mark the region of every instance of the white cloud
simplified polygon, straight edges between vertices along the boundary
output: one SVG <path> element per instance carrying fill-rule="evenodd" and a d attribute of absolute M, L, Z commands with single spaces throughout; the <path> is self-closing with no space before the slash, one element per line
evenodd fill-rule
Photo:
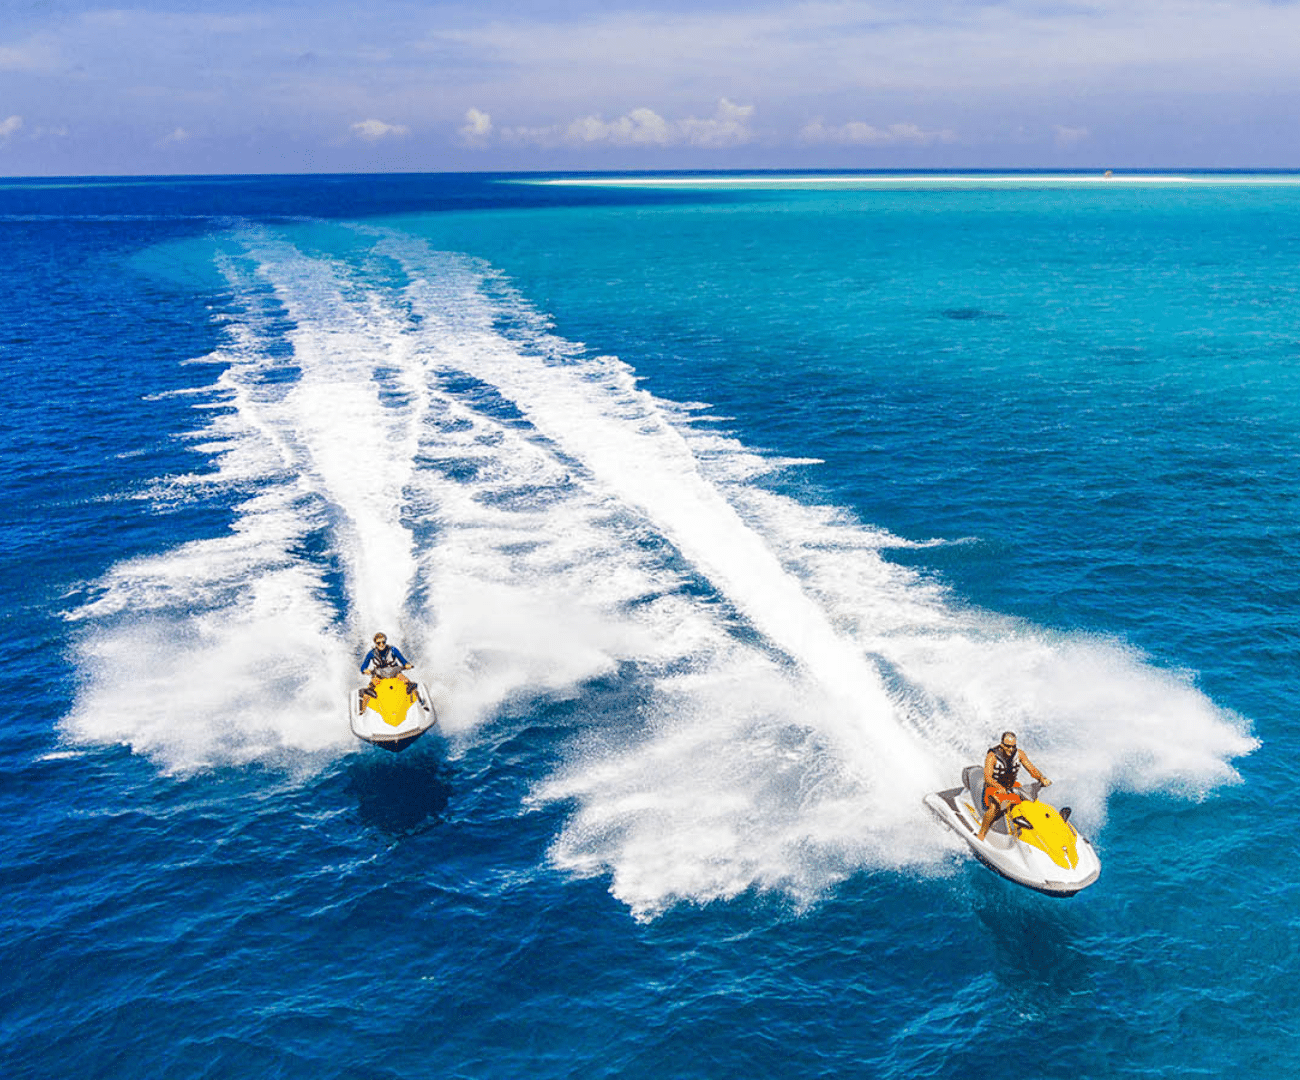
<path fill-rule="evenodd" d="M 946 143 L 954 141 L 955 133 L 949 129 L 928 131 L 912 123 L 894 123 L 882 129 L 861 121 L 852 121 L 837 127 L 827 127 L 819 117 L 805 126 L 801 132 L 802 140 L 809 143 L 829 143 L 880 147 L 905 145 L 916 146 L 927 146 L 939 142 Z"/>
<path fill-rule="evenodd" d="M 713 118 L 705 119 L 688 118 L 679 124 L 687 144 L 702 147 L 726 147 L 740 145 L 750 140 L 751 136 L 747 123 L 755 108 L 751 105 L 738 106 L 723 97 L 719 103 Z"/>
<path fill-rule="evenodd" d="M 350 130 L 359 137 L 367 141 L 375 141 L 391 136 L 398 137 L 407 135 L 409 131 L 408 127 L 401 125 L 389 124 L 377 119 L 368 119 L 351 125 Z"/>
<path fill-rule="evenodd" d="M 29 72 L 42 71 L 47 72 L 57 69 L 59 62 L 58 54 L 47 40 L 33 39 L 20 46 L 0 46 L 0 71 Z"/>
<path fill-rule="evenodd" d="M 597 143 L 611 143 L 617 145 L 667 145 L 674 141 L 674 132 L 670 123 L 650 108 L 638 108 L 615 120 L 607 122 L 598 116 L 590 116 L 575 120 L 565 130 L 563 141 L 572 144 Z"/>
<path fill-rule="evenodd" d="M 178 143 L 188 141 L 191 137 L 191 133 L 181 127 L 177 127 L 163 139 L 163 143 Z"/>
<path fill-rule="evenodd" d="M 1063 148 L 1071 147 L 1089 138 L 1091 133 L 1087 127 L 1072 127 L 1057 125 L 1055 129 L 1055 142 L 1058 147 Z"/>
<path fill-rule="evenodd" d="M 691 146 L 705 148 L 733 147 L 748 142 L 753 137 L 747 123 L 754 106 L 738 106 L 723 97 L 711 118 L 700 118 L 692 116 L 676 120 L 667 119 L 648 107 L 636 108 L 613 120 L 607 120 L 596 114 L 573 120 L 569 124 L 540 127 L 519 127 L 503 129 L 502 136 L 511 141 L 553 146 L 562 144 L 577 146 L 597 144 L 623 146 Z"/>
<path fill-rule="evenodd" d="M 490 114 L 472 107 L 465 112 L 465 122 L 459 131 L 462 141 L 470 145 L 484 145 L 493 130 L 493 125 Z"/>
<path fill-rule="evenodd" d="M 23 126 L 23 118 L 18 115 L 12 115 L 0 122 L 0 140 L 6 140 Z"/>

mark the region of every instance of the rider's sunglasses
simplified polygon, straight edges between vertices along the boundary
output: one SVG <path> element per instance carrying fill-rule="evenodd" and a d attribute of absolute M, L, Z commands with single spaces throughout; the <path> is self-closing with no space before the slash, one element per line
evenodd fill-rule
<path fill-rule="evenodd" d="M 1001 745 L 1004 749 L 1011 750 L 1016 750 L 1016 744 L 1003 742 Z"/>

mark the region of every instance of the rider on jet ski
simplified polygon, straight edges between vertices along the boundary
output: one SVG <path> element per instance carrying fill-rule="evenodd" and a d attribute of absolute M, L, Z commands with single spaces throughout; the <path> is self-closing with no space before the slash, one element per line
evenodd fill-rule
<path fill-rule="evenodd" d="M 1020 764 L 1024 765 L 1028 772 L 1044 787 L 1050 786 L 1051 781 L 1041 774 L 1023 751 L 1018 749 L 1015 732 L 1007 731 L 1002 733 L 1000 744 L 988 750 L 984 765 L 984 800 L 986 808 L 978 835 L 978 840 L 984 840 L 988 831 L 998 816 L 1022 801 L 1022 796 L 1015 791 L 1018 786 L 1016 779 Z M 1015 835 L 1009 820 L 1008 827 L 1011 835 Z"/>
<path fill-rule="evenodd" d="M 370 668 L 371 680 L 369 686 L 360 691 L 363 709 L 366 698 L 375 696 L 375 686 L 381 679 L 392 678 L 399 678 L 408 685 L 409 689 L 414 690 L 414 684 L 403 674 L 404 670 L 412 667 L 396 646 L 389 646 L 384 632 L 379 632 L 374 635 L 373 642 L 374 647 L 368 651 L 361 664 L 360 670 L 365 675 Z"/>

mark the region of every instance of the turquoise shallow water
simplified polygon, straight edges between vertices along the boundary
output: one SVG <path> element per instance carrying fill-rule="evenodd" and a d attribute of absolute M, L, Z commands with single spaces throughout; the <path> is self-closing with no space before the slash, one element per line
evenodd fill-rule
<path fill-rule="evenodd" d="M 487 176 L 31 183 L 0 189 L 2 424 L 4 662 L 15 706 L 1 742 L 5 834 L 0 1063 L 8 1076 L 948 1076 L 987 1066 L 990 1043 L 1019 1030 L 1028 1076 L 1280 1075 L 1295 1066 L 1297 933 L 1284 798 L 1294 755 L 1300 408 L 1300 187 L 1201 177 L 1194 183 L 906 182 L 823 189 L 538 187 Z M 1102 880 L 1069 903 L 1039 898 L 991 876 L 952 844 L 919 803 L 1011 725 L 1102 852 Z M 367 637 L 382 626 L 412 654 L 442 713 L 441 729 L 395 759 L 353 741 L 341 706 Z"/>

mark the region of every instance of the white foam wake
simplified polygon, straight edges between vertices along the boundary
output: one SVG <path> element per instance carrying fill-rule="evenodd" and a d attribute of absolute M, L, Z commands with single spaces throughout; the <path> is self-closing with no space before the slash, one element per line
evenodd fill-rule
<path fill-rule="evenodd" d="M 536 801 L 565 800 L 573 809 L 551 855 L 576 874 L 609 875 L 613 892 L 640 916 L 767 887 L 807 901 L 862 867 L 942 868 L 953 848 L 919 808 L 923 793 L 950 782 L 1004 727 L 1013 727 L 1090 827 L 1100 827 L 1110 791 L 1161 789 L 1196 795 L 1236 778 L 1228 760 L 1254 746 L 1240 722 L 1213 706 L 1185 675 L 1159 670 L 1121 643 L 1049 632 L 956 603 L 939 585 L 881 556 L 900 541 L 838 512 L 776 494 L 759 479 L 781 466 L 700 422 L 702 408 L 655 399 L 627 365 L 558 338 L 499 275 L 472 259 L 434 252 L 411 235 L 373 231 L 360 263 L 306 256 L 285 241 L 259 234 L 245 240 L 257 273 L 228 268 L 239 302 L 199 442 L 216 472 L 172 482 L 167 491 L 212 487 L 235 493 L 230 532 L 115 567 L 83 610 L 85 686 L 68 726 L 81 739 L 125 741 L 179 768 L 307 750 L 336 754 L 349 743 L 338 700 L 353 678 L 357 643 L 379 621 L 437 673 L 445 728 L 464 738 L 518 696 L 575 693 L 599 675 L 636 683 L 636 724 L 622 716 L 594 741 L 574 737 L 569 758 L 534 787 Z M 191 673 L 178 700 L 163 688 L 180 671 Z"/>
<path fill-rule="evenodd" d="M 680 604 L 673 575 L 648 564 L 618 506 L 570 479 L 568 467 L 503 414 L 489 387 L 446 390 L 401 295 L 368 285 L 366 268 L 305 256 L 282 240 L 258 232 L 242 237 L 253 265 L 226 264 L 238 312 L 227 326 L 228 346 L 205 360 L 222 368 L 196 407 L 211 417 L 191 438 L 215 471 L 162 481 L 148 498 L 167 505 L 199 495 L 230 498 L 232 523 L 226 533 L 116 565 L 97 585 L 95 598 L 70 616 L 86 628 L 79 645 L 81 688 L 64 730 L 78 741 L 123 742 L 179 770 L 255 760 L 300 760 L 302 750 L 331 755 L 354 746 L 342 704 L 371 631 L 382 626 L 420 662 L 416 676 L 431 680 L 445 731 L 462 733 L 520 692 L 564 692 L 635 657 L 666 657 L 676 646 L 660 625 L 665 610 Z M 470 279 L 448 278 L 453 290 Z"/>
<path fill-rule="evenodd" d="M 172 500 L 194 492 L 228 494 L 234 499 L 229 533 L 117 565 L 101 583 L 98 597 L 72 616 L 97 628 L 81 642 L 83 685 L 67 727 L 77 738 L 125 742 L 178 768 L 347 745 L 337 719 L 348 661 L 342 633 L 355 618 L 395 620 L 415 569 L 409 533 L 398 521 L 402 485 L 412 469 L 419 409 L 388 409 L 381 403 L 377 367 L 410 373 L 399 357 L 402 339 L 378 312 L 344 303 L 336 275 L 266 237 L 253 236 L 250 249 L 266 265 L 274 263 L 280 275 L 273 294 L 229 264 L 225 267 L 245 311 L 228 329 L 229 346 L 205 360 L 223 367 L 200 407 L 216 415 L 190 438 L 214 461 L 216 471 L 167 480 L 152 496 Z M 328 599 L 329 560 L 301 557 L 318 532 L 328 537 L 326 554 L 341 559 L 354 618 L 342 622 Z M 286 314 L 293 320 L 288 362 L 273 347 L 271 321 Z M 298 368 L 297 379 L 280 381 L 286 362 Z"/>

